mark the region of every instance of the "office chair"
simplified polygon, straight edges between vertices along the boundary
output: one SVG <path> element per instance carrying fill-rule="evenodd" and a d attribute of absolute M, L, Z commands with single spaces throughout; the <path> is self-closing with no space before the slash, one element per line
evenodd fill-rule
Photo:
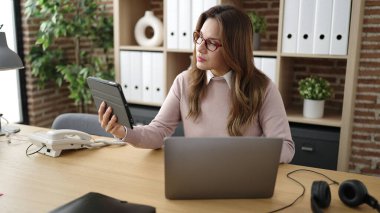
<path fill-rule="evenodd" d="M 55 118 L 52 125 L 52 129 L 72 129 L 81 131 L 89 134 L 96 135 L 100 136 L 113 137 L 113 135 L 109 133 L 106 132 L 101 126 L 98 120 L 98 116 L 96 114 L 76 113 L 65 113 L 60 115 Z"/>

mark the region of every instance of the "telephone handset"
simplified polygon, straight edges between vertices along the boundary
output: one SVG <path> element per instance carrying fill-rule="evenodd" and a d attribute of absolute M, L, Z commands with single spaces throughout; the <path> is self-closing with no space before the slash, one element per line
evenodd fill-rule
<path fill-rule="evenodd" d="M 61 129 L 57 130 L 51 130 L 43 132 L 37 132 L 29 135 L 30 140 L 35 146 L 39 147 L 39 152 L 52 157 L 58 157 L 61 153 L 62 150 L 76 149 L 87 148 L 99 147 L 113 144 L 118 145 L 124 145 L 127 143 L 116 141 L 117 142 L 99 141 L 94 141 L 90 135 L 86 133 L 77 130 L 65 129 Z"/>
<path fill-rule="evenodd" d="M 46 132 L 46 137 L 59 143 L 59 142 L 63 142 L 63 140 L 68 140 L 66 139 L 74 140 L 78 140 L 78 142 L 82 142 L 85 140 L 89 141 L 93 138 L 88 134 L 77 130 L 65 129 L 61 129 L 57 130 L 50 130 Z"/>

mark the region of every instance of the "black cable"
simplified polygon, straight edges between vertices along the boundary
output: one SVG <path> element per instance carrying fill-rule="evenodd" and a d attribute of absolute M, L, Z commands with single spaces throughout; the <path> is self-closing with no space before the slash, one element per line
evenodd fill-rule
<path fill-rule="evenodd" d="M 30 144 L 27 148 L 25 154 L 26 152 L 26 156 L 29 157 L 29 156 L 37 153 L 45 147 L 45 146 L 44 144 L 41 148 L 34 152 L 30 153 L 28 153 L 29 148 L 33 145 L 35 144 Z"/>
<path fill-rule="evenodd" d="M 330 185 L 334 184 L 339 185 L 339 182 L 336 181 L 330 178 L 322 173 L 307 169 L 299 169 L 295 170 L 291 172 L 290 172 L 287 174 L 288 178 L 290 174 L 300 171 L 306 171 L 314 173 L 322 176 L 331 181 L 333 183 L 328 184 Z"/>
<path fill-rule="evenodd" d="M 332 183 L 328 184 L 330 185 L 335 184 L 339 185 L 339 182 L 336 181 L 323 174 L 312 170 L 306 169 L 299 169 L 292 171 L 288 173 L 287 174 L 287 178 L 291 179 L 292 180 L 301 186 L 303 190 L 301 194 L 291 203 L 285 206 L 275 210 L 268 212 L 269 213 L 277 212 L 285 209 L 291 206 L 299 200 L 305 193 L 306 189 L 304 185 L 295 179 L 289 176 L 292 174 L 296 172 L 302 171 L 306 171 L 321 175 L 331 181 Z"/>

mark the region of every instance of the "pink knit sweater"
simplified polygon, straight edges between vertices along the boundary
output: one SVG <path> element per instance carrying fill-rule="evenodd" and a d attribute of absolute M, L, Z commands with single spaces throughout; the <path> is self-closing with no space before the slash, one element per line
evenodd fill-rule
<path fill-rule="evenodd" d="M 186 137 L 219 136 L 229 136 L 226 124 L 230 106 L 230 89 L 226 81 L 223 77 L 213 77 L 208 84 L 206 94 L 201 103 L 201 113 L 197 120 L 186 118 L 189 110 L 188 93 L 189 84 L 188 86 L 189 72 L 185 71 L 177 76 L 159 112 L 153 121 L 149 125 L 141 126 L 136 126 L 133 130 L 129 129 L 125 140 L 130 144 L 137 147 L 154 149 L 162 147 L 164 137 L 169 136 L 173 133 L 178 123 L 182 120 Z M 276 86 L 271 82 L 266 90 L 262 107 L 259 114 L 243 133 L 244 136 L 259 136 L 283 138 L 283 143 L 280 162 L 287 163 L 291 161 L 295 152 L 294 143 L 291 136 L 289 125 L 281 96 Z"/>

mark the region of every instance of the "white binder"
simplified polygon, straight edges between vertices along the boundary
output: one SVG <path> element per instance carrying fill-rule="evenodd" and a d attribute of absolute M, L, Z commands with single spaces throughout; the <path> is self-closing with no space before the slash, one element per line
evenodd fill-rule
<path fill-rule="evenodd" d="M 142 53 L 139 51 L 130 51 L 130 60 L 131 68 L 130 72 L 131 72 L 132 85 L 132 89 L 131 100 L 139 102 L 142 101 Z"/>
<path fill-rule="evenodd" d="M 316 1 L 315 24 L 314 32 L 313 53 L 316 54 L 329 54 L 330 47 L 331 29 L 332 15 L 332 11 L 333 1 L 331 0 L 318 0 Z"/>
<path fill-rule="evenodd" d="M 163 69 L 163 53 L 157 52 L 153 52 L 152 55 L 152 63 L 153 65 L 151 70 L 152 72 L 152 83 L 153 87 L 152 102 L 160 104 L 162 104 L 165 98 L 165 81 L 165 77 Z"/>
<path fill-rule="evenodd" d="M 253 62 L 254 60 L 254 64 L 256 68 L 262 71 L 262 57 L 254 57 Z"/>
<path fill-rule="evenodd" d="M 152 53 L 150 52 L 142 52 L 142 96 L 142 100 L 145 102 L 152 102 L 152 74 L 151 76 L 152 68 Z"/>
<path fill-rule="evenodd" d="M 316 0 L 301 0 L 300 2 L 299 19 L 297 42 L 297 53 L 301 53 L 312 54 L 313 50 L 314 25 L 315 13 L 315 8 Z"/>
<path fill-rule="evenodd" d="M 217 5 L 218 4 L 217 0 L 203 0 L 203 11 L 205 11 L 212 7 Z"/>
<path fill-rule="evenodd" d="M 203 0 L 191 0 L 191 17 L 192 27 L 192 31 L 195 31 L 196 25 L 199 17 L 203 11 Z"/>
<path fill-rule="evenodd" d="M 275 84 L 276 82 L 276 59 L 274 58 L 269 58 L 263 57 L 262 60 L 262 70 Z"/>
<path fill-rule="evenodd" d="M 192 25 L 191 33 L 195 31 L 197 23 L 199 17 L 203 11 L 203 0 L 191 0 L 191 27 Z M 192 34 L 191 37 L 191 47 L 194 48 L 194 43 L 192 39 L 193 39 Z"/>
<path fill-rule="evenodd" d="M 130 51 L 121 51 L 120 54 L 120 70 L 121 84 L 123 91 L 125 97 L 127 101 L 131 100 L 132 96 L 132 85 L 131 70 L 131 66 Z"/>
<path fill-rule="evenodd" d="M 176 18 L 179 19 L 178 28 L 178 48 L 181 49 L 190 49 L 191 47 L 192 34 L 191 25 L 191 1 L 189 0 L 179 0 L 179 7 L 178 12 L 179 16 Z"/>
<path fill-rule="evenodd" d="M 331 36 L 330 50 L 330 54 L 335 55 L 346 55 L 347 53 L 348 42 L 349 30 L 350 17 L 351 7 L 351 0 L 334 0 L 333 3 L 332 21 Z"/>
<path fill-rule="evenodd" d="M 297 50 L 297 44 L 298 26 L 299 10 L 300 0 L 285 0 L 284 3 L 283 23 L 282 42 L 282 52 L 287 53 L 295 53 Z"/>
<path fill-rule="evenodd" d="M 166 32 L 167 40 L 167 48 L 174 49 L 178 48 L 178 18 L 179 20 L 178 11 L 178 6 L 179 0 L 167 0 L 167 26 L 167 34 Z"/>

